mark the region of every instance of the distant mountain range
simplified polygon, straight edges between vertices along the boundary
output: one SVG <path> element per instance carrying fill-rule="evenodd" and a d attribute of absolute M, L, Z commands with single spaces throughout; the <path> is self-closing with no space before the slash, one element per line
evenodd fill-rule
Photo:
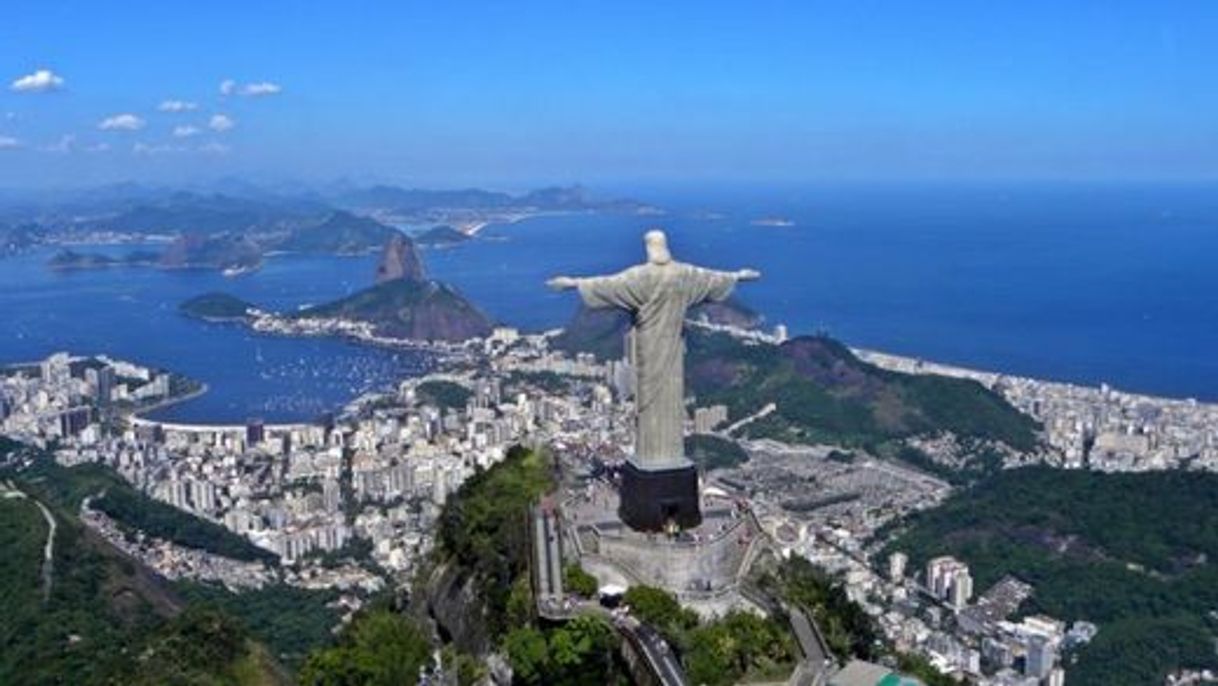
<path fill-rule="evenodd" d="M 344 192 L 333 197 L 332 202 L 339 206 L 369 210 L 384 210 L 407 213 L 438 209 L 491 210 L 579 211 L 596 210 L 633 211 L 648 208 L 646 204 L 627 199 L 598 199 L 583 186 L 549 187 L 517 195 L 473 188 L 456 190 L 433 190 L 411 189 L 383 185 Z"/>
<path fill-rule="evenodd" d="M 517 195 L 484 189 L 434 190 L 382 185 L 359 187 L 348 185 L 323 191 L 300 187 L 268 188 L 229 177 L 204 188 L 186 189 L 148 186 L 132 183 L 114 184 L 70 191 L 18 192 L 0 189 L 0 225 L 36 224 L 56 231 L 77 230 L 110 230 L 137 233 L 225 232 L 232 231 L 250 232 L 317 220 L 339 208 L 364 214 L 375 213 L 414 214 L 431 211 L 651 211 L 656 208 L 632 199 L 598 197 L 583 186 L 549 187 Z"/>
<path fill-rule="evenodd" d="M 598 199 L 582 186 L 544 188 L 519 195 L 479 189 L 445 190 L 409 189 L 385 185 L 362 188 L 346 187 L 326 193 L 306 189 L 268 190 L 237 179 L 226 179 L 207 190 L 172 190 L 124 183 L 65 193 L 16 194 L 0 191 L 0 256 L 18 253 L 46 243 L 80 243 L 143 240 L 179 240 L 175 252 L 155 261 L 160 266 L 244 268 L 261 261 L 246 256 L 251 244 L 259 254 L 274 251 L 334 254 L 356 254 L 379 249 L 402 226 L 421 231 L 422 245 L 454 245 L 470 238 L 458 228 L 517 219 L 536 213 L 581 211 L 651 213 L 655 208 L 631 199 Z M 51 266 L 79 269 L 106 266 L 135 266 L 138 261 L 86 255 Z M 216 253 L 234 253 L 218 260 Z"/>
<path fill-rule="evenodd" d="M 292 230 L 280 241 L 267 242 L 268 249 L 302 253 L 351 254 L 364 253 L 381 246 L 400 233 L 395 229 L 368 217 L 358 216 L 345 211 L 334 211 L 319 223 L 302 225 Z"/>
<path fill-rule="evenodd" d="M 446 247 L 460 244 L 473 239 L 471 236 L 459 230 L 447 225 L 438 225 L 415 236 L 414 240 L 417 245 L 429 247 Z"/>

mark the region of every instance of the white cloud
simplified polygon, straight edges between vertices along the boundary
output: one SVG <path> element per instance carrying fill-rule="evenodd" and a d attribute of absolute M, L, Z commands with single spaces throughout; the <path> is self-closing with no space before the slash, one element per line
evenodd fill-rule
<path fill-rule="evenodd" d="M 201 129 L 192 125 L 178 125 L 173 130 L 172 135 L 177 138 L 185 138 L 195 136 L 203 132 Z"/>
<path fill-rule="evenodd" d="M 274 82 L 259 82 L 246 84 L 241 90 L 242 95 L 253 97 L 265 96 L 278 94 L 282 91 L 282 87 Z"/>
<path fill-rule="evenodd" d="M 15 138 L 7 136 L 0 136 L 0 150 L 11 150 L 20 148 L 22 146 L 19 140 Z"/>
<path fill-rule="evenodd" d="M 198 147 L 198 151 L 205 154 L 226 154 L 232 149 L 228 145 L 216 142 L 211 142 Z"/>
<path fill-rule="evenodd" d="M 63 134 L 58 141 L 43 148 L 44 151 L 48 152 L 65 154 L 71 152 L 75 146 L 76 136 L 73 134 Z"/>
<path fill-rule="evenodd" d="M 198 108 L 197 103 L 180 100 L 165 100 L 158 105 L 158 110 L 164 112 L 179 113 L 193 111 Z"/>
<path fill-rule="evenodd" d="M 132 145 L 132 153 L 139 155 L 154 155 L 170 153 L 179 153 L 188 150 L 184 146 L 165 144 L 149 144 L 138 142 Z"/>
<path fill-rule="evenodd" d="M 142 129 L 146 122 L 135 114 L 125 113 L 112 116 L 105 119 L 98 124 L 98 128 L 102 130 L 115 130 L 134 131 Z"/>
<path fill-rule="evenodd" d="M 10 85 L 11 90 L 19 92 L 47 92 L 56 90 L 62 87 L 65 83 L 64 79 L 51 71 L 46 69 L 39 69 L 32 73 L 16 79 Z"/>
<path fill-rule="evenodd" d="M 172 154 L 190 154 L 194 153 L 207 154 L 224 154 L 230 151 L 230 146 L 214 142 L 193 147 L 179 144 L 163 143 L 151 143 L 137 142 L 132 145 L 132 153 L 136 155 L 149 156 Z"/>
<path fill-rule="evenodd" d="M 253 82 L 241 84 L 232 79 L 224 79 L 219 86 L 220 95 L 225 97 L 236 95 L 248 97 L 259 97 L 279 94 L 283 90 L 281 85 L 268 81 Z"/>
<path fill-rule="evenodd" d="M 221 114 L 216 114 L 211 117 L 208 123 L 208 127 L 214 131 L 219 132 L 225 132 L 232 129 L 236 126 L 236 121 L 227 115 Z"/>
<path fill-rule="evenodd" d="M 110 144 L 104 142 L 100 142 L 92 145 L 85 146 L 84 150 L 87 152 L 93 153 L 108 152 L 111 148 Z"/>

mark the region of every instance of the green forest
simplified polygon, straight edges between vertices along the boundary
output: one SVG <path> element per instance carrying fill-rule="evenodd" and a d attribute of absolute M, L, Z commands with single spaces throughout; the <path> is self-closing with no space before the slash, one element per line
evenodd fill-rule
<path fill-rule="evenodd" d="M 131 684 L 135 685 L 186 684 L 203 686 L 271 684 L 287 683 L 287 675 L 241 622 L 221 612 L 202 606 L 185 606 L 171 585 L 122 555 L 80 525 L 70 513 L 48 504 L 57 522 L 50 592 L 44 599 L 41 573 L 44 542 L 49 529 L 32 500 L 12 498 L 0 500 L 0 587 L 0 613 L 6 618 L 0 625 L 0 684 Z"/>
<path fill-rule="evenodd" d="M 747 345 L 727 335 L 690 331 L 686 376 L 690 388 L 702 404 L 725 404 L 733 421 L 754 413 L 773 401 L 777 411 L 745 428 L 746 435 L 757 438 L 767 437 L 794 443 L 827 443 L 870 448 L 909 436 L 947 431 L 974 442 L 998 441 L 1018 450 L 1032 450 L 1038 443 L 1036 422 L 1007 403 L 1001 396 L 974 381 L 930 375 L 911 375 L 887 371 L 861 361 L 842 343 L 824 336 L 797 337 L 779 346 Z"/>
<path fill-rule="evenodd" d="M 39 498 L 56 504 L 71 512 L 77 512 L 84 498 L 92 496 L 90 508 L 104 513 L 129 532 L 141 531 L 148 535 L 181 545 L 244 561 L 260 560 L 273 566 L 279 562 L 275 554 L 258 547 L 245 538 L 218 524 L 204 520 L 153 498 L 137 490 L 110 468 L 92 463 L 63 468 L 48 457 L 38 460 L 20 474 L 20 479 Z"/>
<path fill-rule="evenodd" d="M 1098 637 L 1076 653 L 1077 664 L 1066 666 L 1072 684 L 1159 684 L 1167 672 L 1178 667 L 1218 667 L 1213 645 L 1218 629 L 1213 613 L 1218 607 L 1218 528 L 1214 514 L 1218 509 L 1218 475 L 1185 471 L 1111 474 L 1034 467 L 1002 472 L 950 498 L 942 506 L 915 516 L 899 531 L 885 552 L 902 549 L 916 565 L 938 554 L 952 554 L 970 564 L 980 590 L 1009 573 L 1034 585 L 1036 591 L 1024 610 L 1044 613 L 1069 621 L 1081 619 L 1099 624 Z"/>

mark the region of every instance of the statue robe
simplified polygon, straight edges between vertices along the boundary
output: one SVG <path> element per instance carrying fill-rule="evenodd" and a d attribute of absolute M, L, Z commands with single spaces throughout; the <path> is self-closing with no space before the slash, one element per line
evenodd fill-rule
<path fill-rule="evenodd" d="M 594 308 L 616 307 L 628 311 L 633 318 L 635 351 L 637 428 L 634 464 L 642 468 L 661 469 L 686 465 L 683 440 L 684 408 L 683 359 L 684 354 L 683 325 L 687 309 L 708 300 L 720 301 L 728 297 L 737 282 L 736 275 L 677 262 L 661 265 L 648 263 L 632 267 L 614 275 L 579 279 L 578 287 L 585 305 Z"/>

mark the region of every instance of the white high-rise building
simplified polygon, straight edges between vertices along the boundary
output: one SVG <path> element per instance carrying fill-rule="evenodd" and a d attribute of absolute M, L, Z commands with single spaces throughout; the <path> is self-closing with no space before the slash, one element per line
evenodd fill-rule
<path fill-rule="evenodd" d="M 932 559 L 927 563 L 926 574 L 926 588 L 936 597 L 948 601 L 954 607 L 959 609 L 965 606 L 973 594 L 973 582 L 967 565 L 951 556 L 943 556 Z"/>
<path fill-rule="evenodd" d="M 973 581 L 966 567 L 955 574 L 949 590 L 949 597 L 951 605 L 956 609 L 963 609 L 968 603 L 972 596 L 973 590 Z"/>
<path fill-rule="evenodd" d="M 1025 675 L 1043 679 L 1049 676 L 1056 662 L 1056 645 L 1048 639 L 1038 636 L 1033 636 L 1028 644 L 1025 666 Z"/>
<path fill-rule="evenodd" d="M 889 556 L 888 563 L 888 575 L 891 581 L 898 583 L 903 581 L 908 560 L 908 556 L 900 551 L 896 551 Z"/>
<path fill-rule="evenodd" d="M 706 434 L 710 433 L 718 426 L 726 422 L 728 415 L 726 406 L 720 404 L 708 407 L 696 408 L 694 411 L 694 432 L 698 434 Z"/>

